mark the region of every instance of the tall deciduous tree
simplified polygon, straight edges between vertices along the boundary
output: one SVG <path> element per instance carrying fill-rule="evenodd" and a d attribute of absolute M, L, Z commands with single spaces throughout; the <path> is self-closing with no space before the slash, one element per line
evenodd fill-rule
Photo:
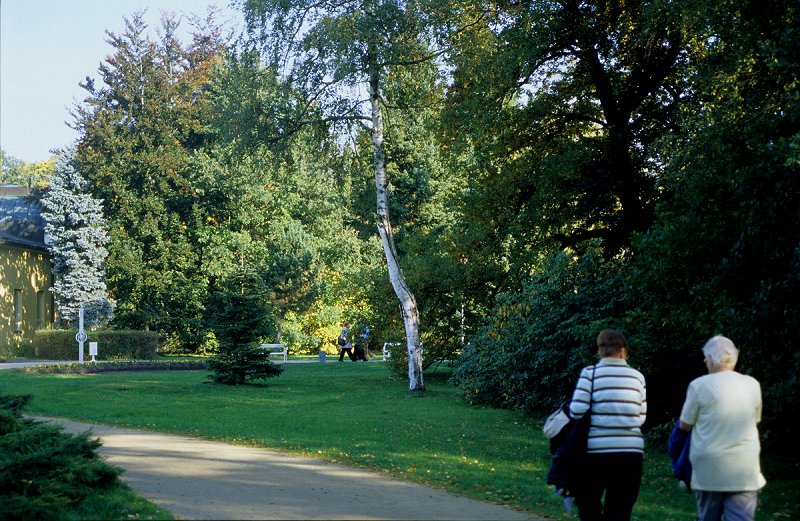
<path fill-rule="evenodd" d="M 455 376 L 472 400 L 545 412 L 541 404 L 552 404 L 572 385 L 575 372 L 591 359 L 590 340 L 604 326 L 624 329 L 635 347 L 635 362 L 647 375 L 652 394 L 652 426 L 670 425 L 679 412 L 688 381 L 704 372 L 696 351 L 709 336 L 719 332 L 732 338 L 741 349 L 738 368 L 760 379 L 765 398 L 764 447 L 776 447 L 795 439 L 785 418 L 797 417 L 797 359 L 792 342 L 800 323 L 797 312 L 800 214 L 798 67 L 800 53 L 796 2 L 781 0 L 767 3 L 749 0 L 716 2 L 537 2 L 502 4 L 498 17 L 456 42 L 457 67 L 451 91 L 463 143 L 477 151 L 474 212 L 465 212 L 471 231 L 478 230 L 519 265 L 535 265 L 539 252 L 569 246 L 563 254 L 547 256 L 540 266 L 497 277 L 507 289 L 500 293 L 493 318 L 461 355 Z M 617 188 L 632 171 L 631 186 L 645 187 L 639 200 L 642 222 L 634 223 Z M 610 154 L 619 137 L 628 138 L 627 161 L 637 168 L 607 172 L 619 155 Z M 475 72 L 480 66 L 494 82 L 484 82 Z M 608 260 L 617 243 L 625 253 Z M 628 120 L 613 119 L 615 109 Z M 594 257 L 595 245 L 606 255 Z M 606 86 L 595 82 L 606 75 Z"/>
<path fill-rule="evenodd" d="M 249 266 L 269 281 L 264 295 L 271 301 L 277 326 L 281 326 L 281 335 L 291 347 L 318 351 L 321 340 L 336 334 L 330 326 L 342 318 L 343 301 L 352 297 L 345 283 L 358 265 L 360 242 L 346 224 L 349 219 L 345 203 L 351 193 L 332 136 L 313 126 L 291 130 L 288 137 L 283 133 L 289 121 L 280 119 L 301 96 L 283 90 L 274 70 L 263 66 L 257 53 L 247 51 L 240 54 L 232 53 L 216 73 L 207 90 L 212 111 L 211 133 L 214 146 L 205 154 L 195 156 L 198 218 L 203 222 L 201 239 L 203 268 L 214 284 L 242 266 Z"/>
<path fill-rule="evenodd" d="M 0 183 L 16 184 L 26 186 L 35 189 L 43 189 L 52 175 L 55 163 L 55 156 L 47 160 L 34 163 L 27 163 L 12 156 L 8 155 L 2 150 L 0 150 L 0 163 L 1 167 L 0 176 Z"/>
<path fill-rule="evenodd" d="M 442 130 L 440 114 L 443 98 L 441 78 L 436 62 L 428 61 L 417 65 L 412 69 L 405 68 L 393 71 L 384 85 L 384 97 L 397 107 L 390 113 L 391 124 L 386 129 L 386 168 L 390 173 L 392 197 L 389 201 L 395 240 L 403 259 L 404 272 L 415 292 L 421 319 L 426 325 L 421 335 L 425 345 L 423 367 L 453 358 L 461 347 L 470 321 L 466 313 L 463 254 L 455 248 L 454 236 L 461 230 L 458 224 L 459 198 L 465 189 L 464 176 L 451 165 L 449 151 L 442 148 L 439 137 Z M 365 280 L 371 281 L 368 297 L 376 308 L 371 323 L 379 333 L 383 330 L 393 331 L 386 322 L 397 315 L 397 301 L 391 298 L 392 289 L 385 277 L 385 268 Z M 356 195 L 352 204 L 365 234 L 374 230 L 375 184 L 366 175 L 353 172 Z M 405 348 L 393 353 L 393 367 L 403 371 L 406 364 Z"/>
<path fill-rule="evenodd" d="M 86 323 L 90 326 L 109 321 L 114 305 L 107 295 L 105 279 L 105 262 L 108 255 L 106 248 L 108 237 L 101 202 L 87 192 L 88 183 L 78 170 L 74 146 L 60 151 L 57 155 L 55 172 L 41 199 L 43 210 L 42 214 L 46 222 L 45 232 L 51 238 L 52 270 L 56 278 L 53 286 L 60 323 L 70 324 L 77 318 L 80 306 L 84 306 Z"/>
<path fill-rule="evenodd" d="M 294 87 L 306 93 L 309 106 L 319 107 L 323 120 L 335 125 L 356 123 L 367 128 L 371 136 L 376 193 L 376 220 L 391 283 L 402 308 L 408 355 L 409 386 L 411 391 L 424 391 L 424 386 L 419 313 L 415 297 L 402 270 L 390 217 L 389 196 L 390 185 L 386 167 L 385 132 L 385 115 L 389 104 L 384 91 L 387 79 L 393 71 L 429 61 L 433 57 L 425 43 L 424 34 L 425 25 L 414 3 L 373 1 L 333 2 L 246 0 L 242 2 L 251 33 L 259 35 L 273 67 L 284 72 L 286 80 Z M 296 118 L 292 125 L 300 125 L 311 121 Z"/>
<path fill-rule="evenodd" d="M 730 336 L 741 350 L 738 368 L 761 380 L 768 445 L 790 447 L 794 440 L 793 427 L 782 420 L 798 415 L 797 359 L 793 339 L 800 328 L 800 314 L 794 302 L 800 298 L 800 88 L 800 29 L 795 2 L 781 0 L 765 3 L 759 1 L 692 3 L 686 19 L 688 49 L 693 60 L 685 78 L 690 87 L 682 103 L 681 125 L 662 142 L 663 156 L 670 159 L 659 182 L 666 196 L 658 207 L 656 224 L 640 239 L 631 275 L 636 282 L 642 307 L 636 319 L 652 341 L 654 362 L 676 368 L 668 374 L 654 371 L 648 382 L 661 386 L 654 396 L 667 397 L 673 414 L 678 414 L 687 379 L 703 369 L 690 362 L 699 346 L 714 332 Z"/>
<path fill-rule="evenodd" d="M 269 300 L 275 309 L 278 321 L 276 342 L 280 343 L 287 312 L 302 313 L 308 309 L 317 297 L 321 286 L 321 272 L 319 263 L 311 236 L 304 231 L 300 224 L 294 221 L 276 222 L 272 227 L 270 251 L 264 276 L 267 282 Z"/>
<path fill-rule="evenodd" d="M 648 229 L 658 195 L 653 178 L 659 158 L 653 154 L 652 144 L 670 128 L 675 118 L 671 112 L 682 91 L 676 65 L 681 57 L 681 33 L 678 20 L 667 1 L 604 2 L 567 0 L 556 2 L 493 3 L 462 7 L 466 13 L 482 10 L 482 20 L 451 37 L 453 72 L 449 95 L 452 105 L 453 140 L 475 152 L 479 162 L 473 172 L 473 191 L 465 207 L 481 243 L 473 244 L 483 257 L 491 259 L 506 252 L 525 275 L 526 262 L 535 258 L 530 249 L 558 248 L 581 252 L 593 240 L 600 240 L 608 257 L 628 248 L 635 233 Z"/>

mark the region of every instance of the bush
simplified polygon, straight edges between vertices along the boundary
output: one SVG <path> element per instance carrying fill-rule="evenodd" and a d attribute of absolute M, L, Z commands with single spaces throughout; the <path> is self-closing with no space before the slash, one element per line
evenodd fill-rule
<path fill-rule="evenodd" d="M 30 396 L 0 395 L 0 519 L 61 519 L 66 517 L 65 509 L 72 509 L 88 498 L 118 483 L 118 477 L 121 471 L 104 463 L 96 452 L 100 445 L 99 439 L 90 440 L 87 433 L 76 435 L 62 433 L 61 428 L 21 418 L 21 411 L 30 400 Z"/>
<path fill-rule="evenodd" d="M 550 412 L 570 397 L 581 368 L 593 362 L 596 354 L 595 338 L 599 330 L 609 327 L 626 330 L 626 326 L 620 317 L 624 315 L 627 289 L 621 261 L 604 261 L 597 255 L 589 253 L 576 260 L 560 252 L 543 261 L 539 277 L 524 286 L 520 291 L 500 294 L 489 322 L 475 334 L 456 361 L 452 381 L 461 388 L 463 396 L 470 402 L 522 410 L 529 414 Z M 632 358 L 636 358 L 640 353 L 633 352 Z M 631 365 L 637 366 L 637 360 L 632 360 Z"/>
<path fill-rule="evenodd" d="M 442 339 L 437 336 L 428 335 L 434 339 L 427 341 L 423 341 L 423 372 L 442 363 L 449 364 L 459 356 L 460 347 L 455 339 Z M 387 364 L 390 371 L 397 377 L 408 377 L 408 350 L 406 342 L 403 338 L 400 342 L 390 342 L 397 345 L 386 346 L 391 355 Z M 382 356 L 382 344 L 370 342 L 369 348 L 373 356 Z"/>
<path fill-rule="evenodd" d="M 408 374 L 408 355 L 407 346 L 403 338 L 403 340 L 399 342 L 390 342 L 390 344 L 398 344 L 396 345 L 388 345 L 387 348 L 390 354 L 389 358 L 387 360 L 387 365 L 391 373 L 396 377 L 403 378 L 407 378 Z M 382 345 L 379 350 L 382 354 Z"/>
<path fill-rule="evenodd" d="M 240 346 L 219 354 L 207 361 L 207 368 L 213 373 L 207 377 L 216 383 L 232 385 L 243 384 L 248 380 L 259 379 L 265 379 L 280 375 L 283 369 L 271 361 L 269 352 L 254 346 Z"/>
<path fill-rule="evenodd" d="M 88 359 L 88 341 L 98 341 L 98 360 L 123 360 L 127 359 L 146 360 L 156 359 L 159 342 L 159 333 L 149 331 L 118 330 L 103 329 L 95 331 L 87 331 L 88 340 L 84 344 L 84 359 Z M 35 333 L 33 340 L 33 344 L 35 356 L 40 359 L 55 360 L 76 360 L 78 355 L 77 351 L 76 330 L 42 330 Z"/>
<path fill-rule="evenodd" d="M 17 369 L 16 372 L 39 374 L 91 374 L 120 371 L 151 371 L 174 370 L 201 370 L 206 369 L 206 362 L 202 361 L 116 361 L 112 362 L 95 363 L 89 362 L 82 364 L 75 363 L 51 365 L 38 365 Z"/>

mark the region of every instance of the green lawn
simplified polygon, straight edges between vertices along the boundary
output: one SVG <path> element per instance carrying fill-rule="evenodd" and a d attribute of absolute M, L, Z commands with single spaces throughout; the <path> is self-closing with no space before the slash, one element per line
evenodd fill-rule
<path fill-rule="evenodd" d="M 286 364 L 283 374 L 264 383 L 233 387 L 210 384 L 202 371 L 133 372 L 86 375 L 44 375 L 0 372 L 0 393 L 34 394 L 28 413 L 177 433 L 289 451 L 365 468 L 558 519 L 578 517 L 564 515 L 560 500 L 553 496 L 544 480 L 549 462 L 548 444 L 541 433 L 541 423 L 515 412 L 468 406 L 446 382 L 448 370 L 443 367 L 426 375 L 427 394 L 423 399 L 409 395 L 406 381 L 392 377 L 384 364 Z M 657 521 L 693 519 L 694 505 L 691 495 L 678 489 L 662 447 L 652 446 L 646 457 L 646 474 L 634 519 Z M 765 471 L 770 482 L 763 497 L 758 520 L 797 519 L 797 475 L 790 481 L 776 481 Z"/>
<path fill-rule="evenodd" d="M 172 514 L 138 495 L 121 481 L 118 485 L 109 490 L 103 491 L 86 499 L 77 510 L 59 513 L 64 521 L 101 520 L 149 520 L 170 521 L 174 519 Z"/>

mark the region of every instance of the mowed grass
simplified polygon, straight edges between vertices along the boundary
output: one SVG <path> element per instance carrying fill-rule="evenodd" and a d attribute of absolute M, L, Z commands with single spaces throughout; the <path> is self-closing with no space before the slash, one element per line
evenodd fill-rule
<path fill-rule="evenodd" d="M 157 506 L 146 499 L 139 496 L 129 487 L 123 483 L 119 483 L 111 489 L 101 491 L 87 498 L 75 509 L 59 512 L 61 521 L 103 520 L 149 520 L 170 521 L 175 518 L 171 513 Z"/>
<path fill-rule="evenodd" d="M 34 398 L 26 413 L 175 433 L 293 452 L 364 468 L 557 519 L 577 518 L 575 512 L 567 516 L 560 501 L 544 482 L 550 459 L 547 441 L 541 433 L 541 422 L 511 411 L 469 406 L 447 382 L 448 372 L 444 367 L 426 374 L 426 397 L 411 396 L 404 379 L 392 377 L 383 363 L 286 364 L 282 375 L 265 382 L 242 386 L 212 385 L 201 371 L 105 373 L 90 375 L 41 375 L 0 372 L 0 393 L 32 394 Z M 648 452 L 643 486 L 634 519 L 657 521 L 692 519 L 694 514 L 693 496 L 679 489 L 661 447 Z M 775 487 L 768 511 L 762 508 L 757 519 L 797 519 L 796 480 L 782 490 Z"/>

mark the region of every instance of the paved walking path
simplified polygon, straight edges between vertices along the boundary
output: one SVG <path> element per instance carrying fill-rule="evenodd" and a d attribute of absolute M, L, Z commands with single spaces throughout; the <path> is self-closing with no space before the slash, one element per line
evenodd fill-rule
<path fill-rule="evenodd" d="M 16 369 L 40 365 L 56 365 L 73 363 L 77 363 L 77 361 L 73 362 L 69 361 L 39 361 L 19 360 L 21 361 L 5 362 L 0 363 L 0 370 L 7 369 Z"/>
<path fill-rule="evenodd" d="M 175 515 L 178 519 L 205 520 L 227 519 L 234 520 L 346 519 L 351 520 L 544 520 L 525 513 L 455 495 L 439 490 L 391 478 L 369 471 L 328 463 L 310 458 L 174 435 L 82 423 L 59 419 L 35 417 L 42 421 L 52 421 L 63 425 L 67 432 L 77 433 L 89 431 L 103 442 L 100 451 L 110 464 L 125 469 L 121 479 L 137 492 Z"/>

